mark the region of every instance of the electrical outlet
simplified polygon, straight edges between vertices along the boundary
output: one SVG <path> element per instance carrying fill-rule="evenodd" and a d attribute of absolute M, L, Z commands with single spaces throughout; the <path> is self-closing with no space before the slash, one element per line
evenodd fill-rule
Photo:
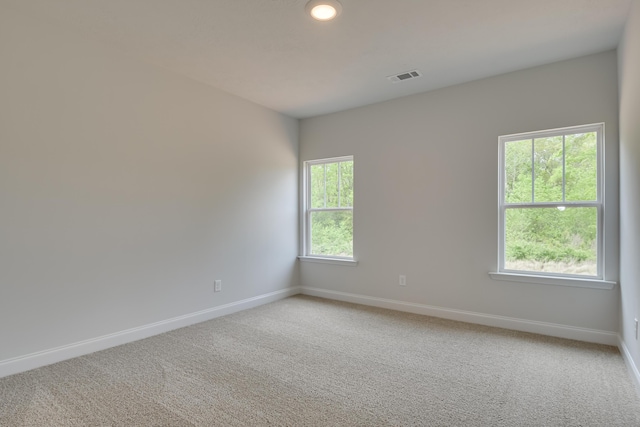
<path fill-rule="evenodd" d="M 406 286 L 406 276 L 404 275 L 400 275 L 399 278 L 399 285 L 402 286 Z"/>
<path fill-rule="evenodd" d="M 214 285 L 214 292 L 220 292 L 222 287 L 222 281 L 220 280 L 215 280 Z"/>
<path fill-rule="evenodd" d="M 636 318 L 634 319 L 635 325 L 635 339 L 638 340 L 638 319 Z"/>

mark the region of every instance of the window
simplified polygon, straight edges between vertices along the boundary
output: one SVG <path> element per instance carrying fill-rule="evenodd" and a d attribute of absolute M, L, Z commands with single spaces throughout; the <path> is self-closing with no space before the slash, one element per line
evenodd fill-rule
<path fill-rule="evenodd" d="M 535 274 L 541 276 L 564 276 L 570 278 L 603 279 L 603 154 L 603 124 L 596 124 L 500 137 L 499 230 L 499 269 L 501 273 Z"/>
<path fill-rule="evenodd" d="M 336 259 L 353 260 L 353 211 L 354 167 L 353 156 L 304 162 L 304 195 L 303 244 L 305 256 Z"/>

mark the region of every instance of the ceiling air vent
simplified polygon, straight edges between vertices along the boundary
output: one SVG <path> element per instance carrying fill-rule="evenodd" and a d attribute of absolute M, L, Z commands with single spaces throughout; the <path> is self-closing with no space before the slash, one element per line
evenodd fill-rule
<path fill-rule="evenodd" d="M 417 70 L 411 70 L 413 71 L 409 71 L 395 75 L 389 76 L 388 75 L 387 79 L 394 83 L 398 83 L 399 82 L 417 78 L 422 76 L 421 72 Z"/>

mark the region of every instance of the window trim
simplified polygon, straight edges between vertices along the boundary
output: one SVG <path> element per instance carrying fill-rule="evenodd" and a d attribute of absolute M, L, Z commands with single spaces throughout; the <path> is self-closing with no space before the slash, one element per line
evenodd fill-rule
<path fill-rule="evenodd" d="M 355 266 L 359 263 L 355 259 L 347 258 L 337 258 L 335 257 L 331 258 L 327 257 L 311 256 L 298 256 L 299 261 L 308 262 L 323 264 L 330 264 L 346 266 Z"/>
<path fill-rule="evenodd" d="M 546 285 L 552 285 L 574 287 L 609 290 L 613 289 L 618 282 L 612 281 L 595 279 L 582 276 L 578 278 L 574 277 L 558 276 L 546 276 L 522 273 L 500 272 L 490 272 L 489 275 L 492 279 L 502 281 L 539 284 Z"/>
<path fill-rule="evenodd" d="M 352 206 L 345 208 L 335 208 L 311 209 L 310 172 L 313 165 L 343 162 L 349 161 L 354 162 L 354 170 L 355 170 L 354 155 L 336 157 L 303 161 L 302 170 L 302 183 L 303 193 L 301 211 L 302 224 L 301 243 L 302 255 L 297 258 L 303 261 L 308 261 L 329 264 L 353 265 L 358 263 L 355 258 L 355 248 L 353 248 L 354 252 L 354 256 L 350 257 L 344 257 L 333 255 L 326 255 L 310 254 L 310 248 L 311 236 L 310 219 L 311 213 L 315 211 L 352 211 L 352 221 L 355 222 L 354 207 L 354 203 L 352 200 Z M 355 173 L 354 171 L 353 183 L 355 189 Z"/>
<path fill-rule="evenodd" d="M 498 215 L 498 271 L 489 273 L 493 279 L 520 282 L 524 282 L 605 289 L 612 289 L 616 282 L 605 281 L 605 225 L 604 147 L 605 127 L 604 123 L 590 124 L 500 136 L 499 141 Z M 560 206 L 583 207 L 595 207 L 597 211 L 597 276 L 577 275 L 558 273 L 550 273 L 522 270 L 505 269 L 505 253 L 506 247 L 505 218 L 506 210 L 510 208 L 532 208 L 555 207 Z M 587 132 L 596 132 L 597 137 L 596 144 L 596 165 L 597 169 L 596 184 L 597 197 L 595 201 L 567 202 L 536 202 L 534 197 L 531 203 L 505 203 L 505 151 L 506 143 L 516 141 Z M 534 191 L 535 177 L 532 181 L 532 195 Z M 563 184 L 563 199 L 565 189 Z"/>

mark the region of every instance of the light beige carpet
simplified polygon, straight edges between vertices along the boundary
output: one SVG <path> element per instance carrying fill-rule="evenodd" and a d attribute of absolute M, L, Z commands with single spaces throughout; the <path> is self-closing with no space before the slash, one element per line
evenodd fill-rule
<path fill-rule="evenodd" d="M 0 426 L 441 426 L 640 426 L 640 403 L 617 348 L 582 343 L 301 296 L 295 297 L 140 341 L 10 377 L 0 379 Z"/>

